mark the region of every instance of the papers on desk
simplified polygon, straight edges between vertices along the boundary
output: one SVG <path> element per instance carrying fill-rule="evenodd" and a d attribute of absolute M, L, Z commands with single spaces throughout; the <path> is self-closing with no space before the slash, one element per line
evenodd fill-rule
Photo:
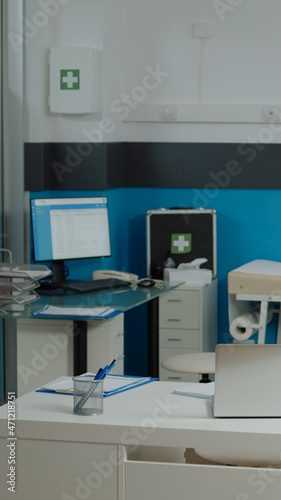
<path fill-rule="evenodd" d="M 207 399 L 211 399 L 214 394 L 215 383 L 214 382 L 211 382 L 207 383 L 197 383 L 189 385 L 179 389 L 176 389 L 172 392 L 176 394 L 182 395 L 200 398 Z"/>
<path fill-rule="evenodd" d="M 147 377 L 132 377 L 120 375 L 107 375 L 104 380 L 104 398 L 141 386 L 156 380 L 158 379 Z M 71 377 L 61 382 L 56 383 L 43 386 L 36 392 L 45 392 L 63 394 L 68 394 L 73 395 L 73 382 Z M 91 373 L 86 373 L 85 376 L 90 375 L 96 375 Z"/>
<path fill-rule="evenodd" d="M 67 318 L 76 319 L 74 318 L 83 319 L 102 319 L 106 318 L 107 319 L 112 318 L 123 312 L 107 307 L 99 307 L 95 308 L 85 307 L 60 307 L 47 305 L 42 309 L 33 313 L 33 316 L 44 317 L 52 317 Z"/>

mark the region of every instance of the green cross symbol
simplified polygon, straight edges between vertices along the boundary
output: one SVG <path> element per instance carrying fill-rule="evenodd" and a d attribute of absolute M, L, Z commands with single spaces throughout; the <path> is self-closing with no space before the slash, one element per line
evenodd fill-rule
<path fill-rule="evenodd" d="M 63 90 L 79 90 L 80 86 L 80 70 L 70 69 L 66 69 L 68 70 L 60 70 L 60 89 Z"/>
<path fill-rule="evenodd" d="M 188 233 L 173 233 L 171 236 L 171 253 L 176 254 L 184 254 L 189 253 L 191 252 L 192 244 L 191 246 L 192 239 L 192 235 Z"/>

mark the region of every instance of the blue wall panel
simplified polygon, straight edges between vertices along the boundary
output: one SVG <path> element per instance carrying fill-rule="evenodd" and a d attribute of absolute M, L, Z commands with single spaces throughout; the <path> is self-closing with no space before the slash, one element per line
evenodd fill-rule
<path fill-rule="evenodd" d="M 264 259 L 281 261 L 281 223 L 278 216 L 281 212 L 281 192 L 277 190 L 230 190 L 138 188 L 121 188 L 115 190 L 88 192 L 48 192 L 32 193 L 32 197 L 41 196 L 108 196 L 112 251 L 112 257 L 85 261 L 68 261 L 71 278 L 90 279 L 93 269 L 108 268 L 136 273 L 141 277 L 146 276 L 146 211 L 150 209 L 167 208 L 174 206 L 188 206 L 196 208 L 200 207 L 217 210 L 217 258 L 219 294 L 219 310 L 218 315 L 219 323 L 218 342 L 233 342 L 228 332 L 227 279 L 228 272 L 243 264 L 255 259 Z M 125 348 L 126 360 L 125 364 L 127 373 L 144 375 L 147 369 L 146 348 L 147 343 L 145 307 L 141 306 L 126 315 L 126 343 Z M 266 342 L 275 342 L 275 328 L 269 328 Z"/>
<path fill-rule="evenodd" d="M 127 201 L 130 212 L 130 239 L 129 243 L 131 270 L 143 276 L 146 272 L 145 259 L 145 213 L 147 209 L 168 208 L 174 206 L 191 206 L 198 209 L 199 204 L 204 208 L 217 210 L 217 234 L 218 296 L 219 309 L 218 314 L 218 342 L 232 342 L 228 326 L 228 309 L 227 276 L 230 271 L 243 264 L 256 259 L 264 259 L 281 261 L 281 222 L 277 216 L 281 211 L 281 191 L 243 190 L 203 190 L 171 189 L 139 189 L 129 188 L 127 196 Z M 275 342 L 276 328 L 268 328 L 266 342 Z"/>

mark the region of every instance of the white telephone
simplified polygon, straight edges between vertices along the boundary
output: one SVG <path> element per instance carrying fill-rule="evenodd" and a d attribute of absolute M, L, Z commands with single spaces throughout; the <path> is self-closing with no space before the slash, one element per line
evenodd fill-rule
<path fill-rule="evenodd" d="M 97 270 L 92 273 L 92 276 L 93 280 L 100 279 L 102 279 L 113 278 L 131 282 L 134 283 L 138 281 L 138 276 L 134 274 L 130 273 L 122 272 L 111 270 Z"/>

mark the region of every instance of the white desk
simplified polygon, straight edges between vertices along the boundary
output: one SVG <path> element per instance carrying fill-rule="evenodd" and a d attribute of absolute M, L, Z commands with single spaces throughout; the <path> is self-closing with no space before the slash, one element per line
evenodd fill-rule
<path fill-rule="evenodd" d="M 73 398 L 69 396 L 34 393 L 30 393 L 17 400 L 16 437 L 16 492 L 13 497 L 17 500 L 78 500 L 82 499 L 99 500 L 170 500 L 174 497 L 178 500 L 276 500 L 280 498 L 281 478 L 281 469 L 275 469 L 273 465 L 263 468 L 206 464 L 199 460 L 195 463 L 186 463 L 183 456 L 184 448 L 204 448 L 222 450 L 235 450 L 242 454 L 250 451 L 254 459 L 262 452 L 280 458 L 281 444 L 281 419 L 213 419 L 210 401 L 174 395 L 171 390 L 187 383 L 155 382 L 104 400 L 104 415 L 87 417 L 74 415 L 72 411 Z M 12 493 L 7 490 L 8 450 L 7 406 L 0 407 L 0 499 L 9 500 Z"/>

